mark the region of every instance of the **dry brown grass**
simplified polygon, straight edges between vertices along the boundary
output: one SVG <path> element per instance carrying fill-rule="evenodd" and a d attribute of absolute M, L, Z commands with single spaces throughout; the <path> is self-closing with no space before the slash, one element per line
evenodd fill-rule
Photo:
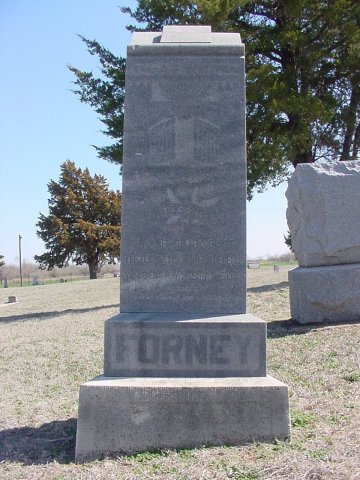
<path fill-rule="evenodd" d="M 46 286 L 0 290 L 0 305 L 7 301 L 7 295 L 17 295 L 19 304 L 0 307 L 1 360 L 0 367 L 1 388 L 0 409 L 0 479 L 160 479 L 195 480 L 222 479 L 253 480 L 257 479 L 360 480 L 359 351 L 359 325 L 299 326 L 289 320 L 287 273 L 284 268 L 277 275 L 270 269 L 249 272 L 248 310 L 268 321 L 268 372 L 289 385 L 292 419 L 292 441 L 269 444 L 256 444 L 243 447 L 223 447 L 147 453 L 78 465 L 73 462 L 79 385 L 102 372 L 103 338 L 103 321 L 117 312 L 119 290 L 118 279 L 106 279 Z"/>

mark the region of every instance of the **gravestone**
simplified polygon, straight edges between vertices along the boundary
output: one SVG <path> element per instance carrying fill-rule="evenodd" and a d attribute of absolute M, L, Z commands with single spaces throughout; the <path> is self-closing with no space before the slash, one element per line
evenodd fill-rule
<path fill-rule="evenodd" d="M 288 205 L 286 214 L 291 235 L 292 245 L 300 267 L 326 266 L 340 264 L 352 264 L 360 262 L 360 202 L 360 161 L 332 162 L 318 162 L 310 164 L 299 164 L 290 178 L 286 194 Z"/>
<path fill-rule="evenodd" d="M 260 263 L 248 263 L 248 269 L 260 269 Z"/>
<path fill-rule="evenodd" d="M 288 391 L 286 386 L 266 374 L 266 323 L 246 312 L 246 193 L 244 47 L 238 34 L 212 33 L 208 26 L 169 27 L 160 32 L 134 33 L 128 52 L 126 78 L 122 226 L 120 313 L 105 322 L 104 374 L 81 386 L 80 395 L 76 455 L 77 461 L 93 459 L 103 455 L 172 448 L 187 448 L 205 445 L 241 444 L 254 441 L 284 439 L 289 436 Z"/>
<path fill-rule="evenodd" d="M 301 323 L 324 322 L 343 322 L 359 320 L 360 302 L 360 208 L 360 161 L 332 161 L 298 165 L 290 180 L 286 194 L 288 201 L 287 218 L 294 251 L 300 267 L 289 271 L 290 306 L 292 318 Z"/>

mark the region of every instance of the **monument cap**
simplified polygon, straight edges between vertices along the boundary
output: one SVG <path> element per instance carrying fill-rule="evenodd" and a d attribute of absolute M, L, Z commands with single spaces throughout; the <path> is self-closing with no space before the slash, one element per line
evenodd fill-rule
<path fill-rule="evenodd" d="M 187 25 L 185 26 L 164 26 L 162 32 L 137 32 L 133 33 L 130 45 L 128 47 L 127 55 L 140 55 L 144 54 L 159 55 L 165 55 L 173 52 L 179 55 L 229 55 L 244 56 L 244 47 L 239 33 L 220 33 L 211 31 L 211 26 L 202 26 Z"/>

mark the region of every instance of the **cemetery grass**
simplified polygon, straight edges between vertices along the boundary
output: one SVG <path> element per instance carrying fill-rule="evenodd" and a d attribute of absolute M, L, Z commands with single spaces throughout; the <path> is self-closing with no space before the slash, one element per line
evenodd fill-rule
<path fill-rule="evenodd" d="M 278 274 L 272 268 L 248 271 L 248 311 L 268 321 L 268 373 L 289 385 L 292 431 L 292 441 L 248 445 L 241 447 L 203 447 L 198 449 L 141 453 L 136 455 L 105 459 L 83 464 L 75 464 L 74 459 L 78 397 L 80 384 L 102 373 L 103 337 L 103 322 L 118 311 L 119 280 L 114 278 L 22 288 L 0 289 L 0 331 L 1 345 L 0 368 L 1 393 L 0 398 L 0 479 L 175 479 L 180 480 L 221 479 L 254 480 L 261 479 L 360 480 L 359 352 L 360 348 L 359 324 L 327 325 L 298 325 L 289 320 L 287 270 L 283 266 Z M 20 302 L 10 305 L 5 303 L 8 295 L 16 295 Z"/>

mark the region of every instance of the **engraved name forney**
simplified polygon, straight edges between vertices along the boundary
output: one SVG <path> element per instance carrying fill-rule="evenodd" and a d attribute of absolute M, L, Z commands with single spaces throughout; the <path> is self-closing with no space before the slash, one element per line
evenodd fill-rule
<path fill-rule="evenodd" d="M 251 356 L 251 362 L 255 361 L 253 353 L 258 350 L 259 346 L 253 335 L 239 335 L 212 333 L 208 334 L 204 333 L 172 334 L 143 333 L 139 335 L 133 334 L 117 334 L 115 338 L 116 360 L 118 364 L 135 363 L 143 365 L 170 365 L 175 367 L 188 366 L 226 366 L 234 366 L 248 364 Z"/>

